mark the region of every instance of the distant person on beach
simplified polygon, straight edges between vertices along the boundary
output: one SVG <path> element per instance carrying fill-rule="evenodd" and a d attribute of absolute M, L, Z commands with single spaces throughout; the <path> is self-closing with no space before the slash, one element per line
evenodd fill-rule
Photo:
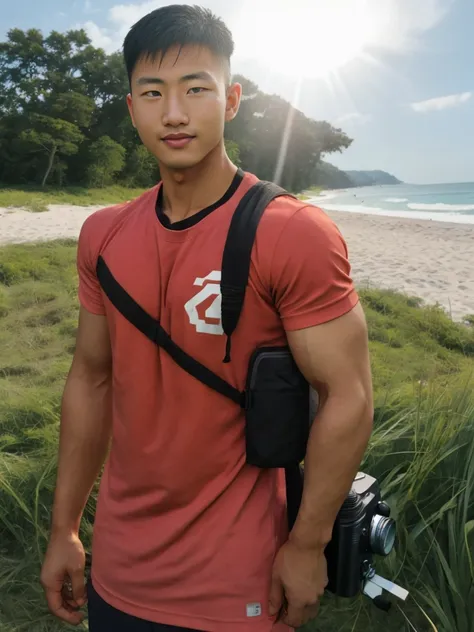
<path fill-rule="evenodd" d="M 79 625 L 87 602 L 90 632 L 150 631 L 285 632 L 314 618 L 328 579 L 324 552 L 338 512 L 358 470 L 372 429 L 372 390 L 365 318 L 351 278 L 346 244 L 337 228 L 322 210 L 290 197 L 279 197 L 268 206 L 258 228 L 243 312 L 232 344 L 232 363 L 222 363 L 226 342 L 220 319 L 220 276 L 223 248 L 234 210 L 257 177 L 236 167 L 225 153 L 224 126 L 238 115 L 242 86 L 231 81 L 232 35 L 222 21 L 205 9 L 176 4 L 153 11 L 134 25 L 124 41 L 124 56 L 130 82 L 129 111 L 141 140 L 158 161 L 162 181 L 133 201 L 97 211 L 84 222 L 79 239 L 77 256 L 80 308 L 76 348 L 62 399 L 58 472 L 49 545 L 40 577 L 51 612 L 64 622 Z M 260 469 L 246 464 L 243 410 L 189 375 L 118 312 L 102 291 L 95 269 L 100 253 L 127 292 L 191 355 L 238 388 L 244 388 L 250 357 L 257 346 L 289 346 L 298 366 L 320 395 L 320 406 L 311 431 L 306 459 L 303 499 L 295 525 L 289 534 L 283 469 Z M 85 579 L 85 551 L 78 535 L 84 508 L 104 464 L 93 533 L 91 578 Z"/>

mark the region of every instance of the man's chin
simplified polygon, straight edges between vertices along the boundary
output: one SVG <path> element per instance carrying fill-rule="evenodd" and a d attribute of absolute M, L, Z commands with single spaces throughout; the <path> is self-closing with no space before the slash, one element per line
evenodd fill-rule
<path fill-rule="evenodd" d="M 177 171 L 192 169 L 201 163 L 202 159 L 201 160 L 197 159 L 183 156 L 184 157 L 174 159 L 170 159 L 160 160 L 159 162 L 161 166 L 167 169 Z"/>

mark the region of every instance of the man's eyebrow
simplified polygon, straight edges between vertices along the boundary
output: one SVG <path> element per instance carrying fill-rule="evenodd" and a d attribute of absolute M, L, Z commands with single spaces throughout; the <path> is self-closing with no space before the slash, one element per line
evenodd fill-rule
<path fill-rule="evenodd" d="M 181 77 L 180 82 L 184 82 L 194 80 L 198 80 L 213 81 L 213 78 L 211 74 L 206 71 L 200 71 L 198 72 L 192 73 Z"/>
<path fill-rule="evenodd" d="M 158 77 L 148 77 L 144 76 L 146 77 L 141 77 L 136 81 L 137 85 L 147 85 L 151 84 L 164 85 L 165 83 L 163 80 Z"/>
<path fill-rule="evenodd" d="M 182 76 L 179 80 L 180 84 L 188 81 L 197 80 L 213 81 L 213 77 L 206 71 L 200 71 L 198 72 L 192 73 Z M 137 85 L 143 86 L 152 84 L 157 85 L 164 85 L 167 83 L 159 77 L 145 76 L 141 77 L 137 80 Z"/>

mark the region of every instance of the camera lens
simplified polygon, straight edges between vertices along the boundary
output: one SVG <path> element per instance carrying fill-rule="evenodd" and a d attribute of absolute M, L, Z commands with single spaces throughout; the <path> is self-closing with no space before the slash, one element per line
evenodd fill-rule
<path fill-rule="evenodd" d="M 370 534 L 370 545 L 373 552 L 378 555 L 384 556 L 388 556 L 394 547 L 396 538 L 396 524 L 394 520 L 380 515 L 375 515 L 372 520 Z"/>

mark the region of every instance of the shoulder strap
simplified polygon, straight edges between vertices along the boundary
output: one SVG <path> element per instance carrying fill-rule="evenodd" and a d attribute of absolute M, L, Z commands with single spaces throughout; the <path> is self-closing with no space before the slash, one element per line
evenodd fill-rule
<path fill-rule="evenodd" d="M 230 338 L 237 325 L 244 299 L 250 265 L 250 257 L 259 220 L 270 201 L 279 195 L 289 195 L 286 191 L 269 182 L 259 182 L 248 191 L 239 204 L 232 219 L 223 255 L 221 291 L 222 297 L 222 326 L 228 338 L 226 358 L 230 359 Z M 96 268 L 98 278 L 103 290 L 116 309 L 133 325 L 153 342 L 164 349 L 178 365 L 201 382 L 243 407 L 247 406 L 244 394 L 188 354 L 173 341 L 158 321 L 148 314 L 127 292 L 117 281 L 112 274 L 102 256 L 99 255 Z"/>
<path fill-rule="evenodd" d="M 133 325 L 153 342 L 166 351 L 178 365 L 194 377 L 214 390 L 220 393 L 240 406 L 245 408 L 245 393 L 242 393 L 219 376 L 190 356 L 175 343 L 166 332 L 158 321 L 148 314 L 126 291 L 116 280 L 109 269 L 103 258 L 99 256 L 96 269 L 98 278 L 103 290 L 111 302 L 120 313 Z"/>
<path fill-rule="evenodd" d="M 221 309 L 222 321 L 222 327 L 227 337 L 226 353 L 224 362 L 230 362 L 231 337 L 237 326 L 242 309 L 250 270 L 251 254 L 259 222 L 268 204 L 277 197 L 290 194 L 276 184 L 265 181 L 259 181 L 245 194 L 234 213 L 230 226 L 224 250 L 221 271 L 221 285 L 222 305 Z"/>

